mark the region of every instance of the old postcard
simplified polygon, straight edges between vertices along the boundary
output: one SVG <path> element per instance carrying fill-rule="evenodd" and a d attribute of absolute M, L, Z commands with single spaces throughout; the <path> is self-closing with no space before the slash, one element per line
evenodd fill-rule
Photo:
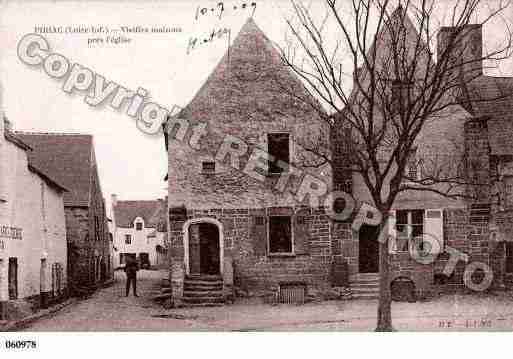
<path fill-rule="evenodd" d="M 29 1 L 1 1 L 0 134 L 0 330 L 7 335 L 0 345 L 8 352 L 38 350 L 37 332 L 250 332 L 443 332 L 512 331 L 513 318 L 513 3 L 503 0 L 361 0 Z"/>

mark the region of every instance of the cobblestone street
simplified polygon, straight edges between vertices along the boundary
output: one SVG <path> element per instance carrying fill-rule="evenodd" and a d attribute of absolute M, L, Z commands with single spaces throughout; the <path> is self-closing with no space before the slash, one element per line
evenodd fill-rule
<path fill-rule="evenodd" d="M 232 331 L 351 331 L 373 331 L 376 321 L 376 300 L 333 301 L 296 306 L 282 305 L 274 306 L 239 300 L 236 304 L 222 307 L 188 308 L 166 310 L 151 301 L 151 296 L 157 291 L 160 281 L 167 273 L 162 271 L 140 271 L 138 285 L 140 298 L 124 296 L 124 272 L 116 272 L 116 283 L 112 286 L 99 291 L 89 298 L 67 307 L 51 316 L 33 323 L 26 331 Z M 393 303 L 394 327 L 398 330 L 422 330 L 433 331 L 512 330 L 513 324 L 512 297 L 507 293 L 495 296 L 475 295 L 471 296 L 453 295 L 446 295 L 428 302 L 406 303 Z"/>
<path fill-rule="evenodd" d="M 162 312 L 162 307 L 150 300 L 153 292 L 157 291 L 161 280 L 167 272 L 140 270 L 138 277 L 138 290 L 140 297 L 134 297 L 131 292 L 129 297 L 125 297 L 125 277 L 124 272 L 120 271 L 115 272 L 116 281 L 113 286 L 100 290 L 89 298 L 67 307 L 52 316 L 39 320 L 29 327 L 26 331 L 143 331 L 152 330 L 156 331 L 177 330 L 187 330 L 190 326 L 189 321 L 151 317 Z"/>

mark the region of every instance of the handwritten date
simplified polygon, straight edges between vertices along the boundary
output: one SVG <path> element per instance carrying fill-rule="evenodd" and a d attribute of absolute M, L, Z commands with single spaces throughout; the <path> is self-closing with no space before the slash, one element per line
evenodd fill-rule
<path fill-rule="evenodd" d="M 200 16 L 205 16 L 211 14 L 216 15 L 220 20 L 224 12 L 230 9 L 230 7 L 225 5 L 223 2 L 218 2 L 215 7 L 202 7 L 198 6 L 195 15 L 195 19 L 198 20 Z M 237 10 L 243 10 L 252 9 L 251 17 L 253 16 L 257 6 L 256 2 L 249 3 L 251 4 L 245 3 L 235 5 L 231 8 L 236 11 Z"/>

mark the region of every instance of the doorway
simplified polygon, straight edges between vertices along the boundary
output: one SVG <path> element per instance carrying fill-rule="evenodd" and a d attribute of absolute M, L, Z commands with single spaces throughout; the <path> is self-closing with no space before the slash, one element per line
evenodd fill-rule
<path fill-rule="evenodd" d="M 9 257 L 8 272 L 8 286 L 9 298 L 10 300 L 14 300 L 18 298 L 18 265 L 17 258 L 13 257 L 11 257 L 10 259 Z"/>
<path fill-rule="evenodd" d="M 379 270 L 379 257 L 378 226 L 362 225 L 359 231 L 359 273 L 377 273 Z"/>
<path fill-rule="evenodd" d="M 189 268 L 190 274 L 206 274 L 213 275 L 220 274 L 220 252 L 219 233 L 218 226 L 212 223 L 196 223 L 189 226 Z"/>
<path fill-rule="evenodd" d="M 150 264 L 149 253 L 144 252 L 140 252 L 142 253 L 139 253 L 140 265 L 142 269 L 148 269 L 150 268 Z"/>

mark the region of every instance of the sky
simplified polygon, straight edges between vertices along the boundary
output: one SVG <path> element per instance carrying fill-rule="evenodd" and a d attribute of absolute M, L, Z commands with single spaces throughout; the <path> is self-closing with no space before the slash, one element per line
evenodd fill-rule
<path fill-rule="evenodd" d="M 252 15 L 256 23 L 270 39 L 279 43 L 283 41 L 286 28 L 285 18 L 290 17 L 289 2 L 285 0 L 257 1 L 253 12 L 252 1 L 223 1 L 224 10 L 219 17 L 218 1 L 187 1 L 183 0 L 137 1 L 20 1 L 0 0 L 0 79 L 3 90 L 2 108 L 16 130 L 47 132 L 85 133 L 94 135 L 95 151 L 103 194 L 110 209 L 110 195 L 116 193 L 121 200 L 164 198 L 168 184 L 163 180 L 167 172 L 167 156 L 162 135 L 147 135 L 138 130 L 133 119 L 123 109 L 116 110 L 107 105 L 91 106 L 84 102 L 85 92 L 65 93 L 62 88 L 64 80 L 50 78 L 40 66 L 31 67 L 23 63 L 17 56 L 17 45 L 23 36 L 34 32 L 36 26 L 89 27 L 93 26 L 121 30 L 122 26 L 146 28 L 159 27 L 180 28 L 182 32 L 154 33 L 115 33 L 131 40 L 120 44 L 91 42 L 98 37 L 106 41 L 106 34 L 79 33 L 43 34 L 50 45 L 50 49 L 104 77 L 134 91 L 141 87 L 147 90 L 151 101 L 170 109 L 175 105 L 183 107 L 189 102 L 218 62 L 248 17 Z M 208 37 L 211 31 L 229 28 L 230 35 L 225 34 L 186 53 L 190 39 Z M 503 25 L 491 24 L 484 32 L 485 42 L 494 40 Z M 513 75 L 513 61 L 508 61 L 496 71 L 495 75 Z M 247 9 L 242 9 L 242 3 L 248 3 Z M 208 9 L 205 14 L 200 13 L 202 8 Z"/>

